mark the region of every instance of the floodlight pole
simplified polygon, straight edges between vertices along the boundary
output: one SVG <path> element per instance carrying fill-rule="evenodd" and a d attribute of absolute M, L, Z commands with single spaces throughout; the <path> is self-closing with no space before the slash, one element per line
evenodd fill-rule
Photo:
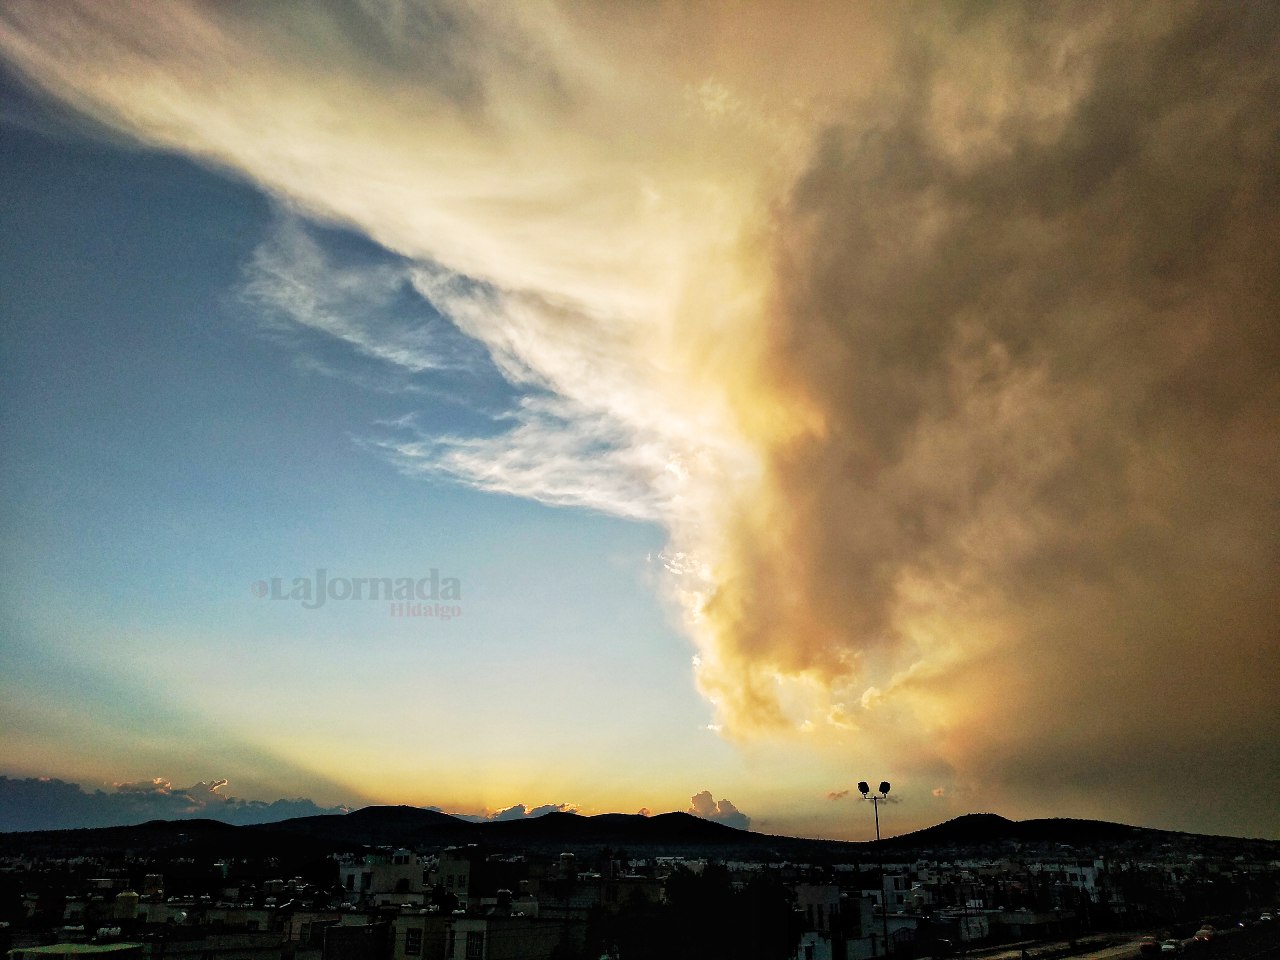
<path fill-rule="evenodd" d="M 882 781 L 879 785 L 879 792 L 874 794 L 870 792 L 869 785 L 865 781 L 858 784 L 863 799 L 872 801 L 875 818 L 876 846 L 880 873 L 882 930 L 884 945 L 884 952 L 886 956 L 891 954 L 887 922 L 888 893 L 885 888 L 885 874 L 878 816 L 878 802 L 886 801 L 891 785 L 886 781 Z"/>

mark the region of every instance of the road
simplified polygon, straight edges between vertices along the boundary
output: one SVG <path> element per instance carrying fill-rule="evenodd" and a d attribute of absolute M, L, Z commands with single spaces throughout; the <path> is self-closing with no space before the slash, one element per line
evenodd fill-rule
<path fill-rule="evenodd" d="M 1227 930 L 1211 943 L 1204 945 L 1185 940 L 1183 952 L 1172 956 L 1178 960 L 1280 960 L 1280 923 L 1265 923 L 1242 929 Z M 1026 960 L 1046 960 L 1069 957 L 1073 960 L 1138 960 L 1140 936 L 1111 934 L 1079 938 L 1076 942 L 1077 950 L 1069 951 L 1069 941 L 1039 943 L 1026 946 Z M 1023 948 L 1013 947 L 969 952 L 967 960 L 1023 960 Z"/>

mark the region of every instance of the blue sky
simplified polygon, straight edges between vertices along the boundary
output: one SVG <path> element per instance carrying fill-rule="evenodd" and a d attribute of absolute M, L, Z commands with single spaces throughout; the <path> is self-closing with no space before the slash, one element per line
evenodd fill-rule
<path fill-rule="evenodd" d="M 388 422 L 411 415 L 427 430 L 473 433 L 514 402 L 515 393 L 493 370 L 484 350 L 462 336 L 408 289 L 375 309 L 394 321 L 437 326 L 467 367 L 400 377 L 335 338 L 273 329 L 271 312 L 247 293 L 255 253 L 280 227 L 304 232 L 335 268 L 375 269 L 399 259 L 346 231 L 299 225 L 257 190 L 181 158 L 142 150 L 54 123 L 10 84 L 1 159 L 6 196 L 0 265 L 5 276 L 3 537 L 7 712 L 14 727 L 36 727 L 10 760 L 11 772 L 73 776 L 98 784 L 147 778 L 225 776 L 257 797 L 292 789 L 334 803 L 397 800 L 502 804 L 506 784 L 465 788 L 451 775 L 435 797 L 430 784 L 384 789 L 309 772 L 280 777 L 247 744 L 204 741 L 230 714 L 247 713 L 244 724 L 279 722 L 279 714 L 366 715 L 349 723 L 353 739 L 374 734 L 383 697 L 420 697 L 420 727 L 389 734 L 410 767 L 417 739 L 455 742 L 444 754 L 454 762 L 471 747 L 490 758 L 544 739 L 587 753 L 613 752 L 617 725 L 647 730 L 645 741 L 705 740 L 707 754 L 723 753 L 703 729 L 710 717 L 689 679 L 689 649 L 652 588 L 664 536 L 647 525 L 480 492 L 429 476 L 408 476 L 366 442 Z M 260 578 L 313 578 L 318 567 L 335 577 L 457 577 L 463 615 L 449 622 L 391 618 L 384 603 L 330 603 L 321 611 L 253 597 L 249 588 Z M 76 724 L 112 726 L 111 743 L 93 743 L 94 762 L 62 754 L 58 743 Z M 679 804 L 681 787 L 666 782 L 649 803 Z M 608 716 L 609 740 L 600 744 L 592 717 Z M 574 801 L 552 779 L 545 802 Z M 131 743 L 158 739 L 164 745 L 146 752 Z M 694 771 L 687 790 L 703 787 Z"/>

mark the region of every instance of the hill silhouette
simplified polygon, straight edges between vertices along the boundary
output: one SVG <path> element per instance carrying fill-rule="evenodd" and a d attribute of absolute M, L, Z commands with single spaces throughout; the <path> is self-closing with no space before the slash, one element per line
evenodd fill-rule
<path fill-rule="evenodd" d="M 525 850 L 547 852 L 615 846 L 647 851 L 703 851 L 724 856 L 734 849 L 750 851 L 763 839 L 795 840 L 791 838 L 770 838 L 679 812 L 648 816 L 620 814 L 582 815 L 570 812 L 553 812 L 541 816 L 507 820 L 473 821 L 426 809 L 401 806 L 371 806 L 343 816 L 312 816 L 247 828 L 265 833 L 285 833 L 349 847 L 355 845 L 410 847 L 434 847 L 475 843 L 495 850 Z M 831 841 L 797 841 L 802 843 Z"/>
<path fill-rule="evenodd" d="M 342 815 L 307 816 L 261 825 L 234 826 L 214 820 L 151 821 L 133 826 L 0 834 L 0 853 L 179 852 L 183 855 L 312 857 L 373 847 L 436 850 L 470 843 L 495 852 L 558 853 L 564 851 L 594 852 L 605 846 L 625 849 L 633 855 L 699 856 L 732 859 L 873 863 L 882 857 L 891 861 L 943 853 L 1020 855 L 1069 850 L 1140 853 L 1173 847 L 1190 852 L 1242 854 L 1270 859 L 1280 857 L 1280 842 L 1179 833 L 1101 821 L 1061 818 L 1014 821 L 992 813 L 969 814 L 914 832 L 884 839 L 880 844 L 768 835 L 740 829 L 679 812 L 648 816 L 621 814 L 582 815 L 565 811 L 512 820 L 476 821 L 412 806 L 370 806 Z"/>

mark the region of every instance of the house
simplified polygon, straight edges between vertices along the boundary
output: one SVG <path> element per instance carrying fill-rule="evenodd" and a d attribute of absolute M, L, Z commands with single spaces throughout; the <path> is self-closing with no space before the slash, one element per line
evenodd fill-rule
<path fill-rule="evenodd" d="M 561 946 L 580 947 L 585 934 L 585 925 L 568 921 L 542 918 L 497 916 L 477 917 L 454 916 L 452 926 L 452 935 L 446 943 L 445 960 L 548 960 Z"/>

